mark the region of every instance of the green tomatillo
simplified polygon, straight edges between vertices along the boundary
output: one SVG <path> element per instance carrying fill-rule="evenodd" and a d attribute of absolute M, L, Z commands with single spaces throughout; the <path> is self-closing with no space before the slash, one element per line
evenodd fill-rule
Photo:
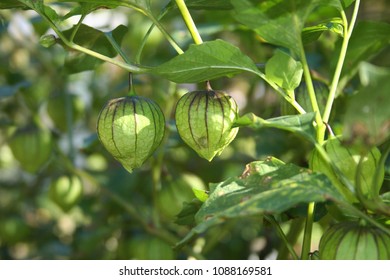
<path fill-rule="evenodd" d="M 122 164 L 125 169 L 131 173 L 133 169 L 141 166 L 152 154 L 160 144 L 163 138 L 165 129 L 165 121 L 163 113 L 158 104 L 149 98 L 134 95 L 114 99 L 109 101 L 100 112 L 97 123 L 97 133 L 100 140 L 103 145 L 112 156 Z"/>
<path fill-rule="evenodd" d="M 234 99 L 226 93 L 222 91 L 213 90 L 208 86 L 207 90 L 202 90 L 189 92 L 180 98 L 177 104 L 175 115 L 177 129 L 180 136 L 187 145 L 197 152 L 199 156 L 210 161 L 216 156 L 220 155 L 225 148 L 233 141 L 238 131 L 238 127 L 233 126 L 238 117 L 238 107 Z"/>

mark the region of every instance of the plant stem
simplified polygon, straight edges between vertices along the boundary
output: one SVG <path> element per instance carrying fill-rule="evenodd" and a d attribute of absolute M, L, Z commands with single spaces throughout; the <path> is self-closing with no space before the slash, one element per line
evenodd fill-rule
<path fill-rule="evenodd" d="M 315 204 L 316 203 L 312 202 L 308 205 L 306 221 L 305 225 L 303 242 L 302 246 L 301 259 L 303 260 L 307 260 L 309 259 L 309 255 L 311 248 L 311 241 L 313 224 L 314 220 Z"/>
<path fill-rule="evenodd" d="M 107 39 L 108 39 L 110 43 L 118 53 L 121 57 L 127 64 L 131 64 L 130 60 L 129 59 L 125 53 L 123 51 L 116 41 L 113 37 L 111 32 L 107 33 L 105 33 Z"/>
<path fill-rule="evenodd" d="M 304 49 L 302 43 L 301 44 L 301 48 L 300 46 L 301 51 L 300 55 L 302 64 L 304 77 L 306 84 L 310 100 L 312 106 L 313 112 L 316 112 L 316 116 L 315 119 L 317 127 L 316 126 L 317 134 L 317 141 L 321 144 L 323 141 L 323 137 L 320 136 L 319 132 L 322 127 L 325 127 L 321 116 L 313 84 L 310 71 L 306 57 Z"/>
<path fill-rule="evenodd" d="M 190 13 L 189 12 L 184 0 L 175 0 L 176 3 L 180 11 L 182 16 L 191 35 L 195 43 L 198 44 L 198 45 L 203 43 L 203 41 L 193 20 Z"/>
<path fill-rule="evenodd" d="M 146 67 L 128 63 L 124 63 L 111 58 L 89 49 L 79 45 L 66 38 L 53 21 L 45 14 L 41 12 L 37 11 L 41 17 L 45 19 L 53 30 L 60 38 L 63 44 L 71 49 L 81 52 L 94 57 L 122 68 L 130 72 L 137 73 L 145 73 L 150 68 Z M 72 37 L 75 35 L 73 33 Z"/>
<path fill-rule="evenodd" d="M 329 94 L 322 118 L 325 123 L 328 123 L 333 105 L 334 100 L 336 96 L 336 93 L 341 74 L 342 68 L 343 67 L 347 51 L 349 40 L 352 34 L 357 17 L 358 12 L 360 3 L 360 0 L 356 0 L 355 3 L 354 9 L 350 23 L 348 27 L 348 21 L 344 10 L 341 11 L 341 15 L 343 22 L 344 27 L 343 36 L 343 40 L 338 60 L 332 81 L 330 89 Z M 326 128 L 322 127 L 320 133 L 320 134 L 323 139 L 325 134 L 325 129 Z"/>
<path fill-rule="evenodd" d="M 291 221 L 289 230 L 287 234 L 286 235 L 287 242 L 290 244 L 296 244 L 297 240 L 299 236 L 302 231 L 304 223 L 305 220 L 303 218 L 299 218 Z M 280 260 L 287 260 L 289 251 L 287 247 L 285 246 L 280 246 L 278 253 L 277 259 Z"/>
<path fill-rule="evenodd" d="M 271 223 L 276 229 L 280 238 L 281 238 L 294 260 L 298 260 L 298 257 L 296 253 L 291 245 L 287 239 L 286 236 L 278 223 L 273 216 L 264 215 L 265 219 Z"/>

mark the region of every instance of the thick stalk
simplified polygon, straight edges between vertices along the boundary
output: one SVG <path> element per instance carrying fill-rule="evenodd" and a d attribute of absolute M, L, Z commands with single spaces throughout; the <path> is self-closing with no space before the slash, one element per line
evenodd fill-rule
<path fill-rule="evenodd" d="M 330 88 L 329 94 L 322 118 L 325 123 L 328 123 L 336 94 L 341 74 L 342 68 L 343 67 L 347 51 L 349 41 L 356 21 L 360 3 L 360 0 L 356 0 L 352 17 L 348 27 L 348 21 L 345 13 L 342 9 L 341 14 L 342 18 L 344 27 L 343 36 L 343 40 L 338 60 Z M 322 127 L 320 131 L 320 136 L 324 139 L 325 131 L 325 127 Z"/>
<path fill-rule="evenodd" d="M 308 260 L 311 247 L 311 243 L 312 231 L 314 219 L 315 204 L 316 203 L 312 202 L 308 205 L 306 221 L 305 225 L 303 242 L 302 247 L 301 259 L 304 260 Z"/>
<path fill-rule="evenodd" d="M 320 136 L 319 131 L 323 128 L 321 127 L 325 127 L 321 116 L 315 92 L 311 75 L 304 49 L 302 43 L 301 46 L 301 53 L 300 55 L 303 68 L 303 72 L 310 100 L 312 106 L 313 112 L 316 112 L 315 123 L 316 121 L 317 141 L 321 144 L 323 141 L 323 137 Z"/>
<path fill-rule="evenodd" d="M 189 12 L 184 0 L 175 0 L 176 3 L 184 20 L 187 27 L 193 39 L 196 44 L 201 44 L 204 42 L 203 41 L 192 18 L 190 13 Z"/>

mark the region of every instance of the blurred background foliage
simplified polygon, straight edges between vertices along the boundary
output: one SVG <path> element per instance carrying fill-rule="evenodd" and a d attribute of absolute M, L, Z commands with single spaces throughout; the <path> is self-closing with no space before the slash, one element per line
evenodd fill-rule
<path fill-rule="evenodd" d="M 237 137 L 221 156 L 210 163 L 200 158 L 180 140 L 175 128 L 173 114 L 176 102 L 186 91 L 204 87 L 201 85 L 185 84 L 177 85 L 150 75 L 137 75 L 133 78 L 137 94 L 153 98 L 164 111 L 167 123 L 166 137 L 154 156 L 141 168 L 129 174 L 101 146 L 96 137 L 96 120 L 101 109 L 109 99 L 126 95 L 129 81 L 128 73 L 110 64 L 97 65 L 93 71 L 78 71 L 71 62 L 76 54 L 59 46 L 46 49 L 39 44 L 39 38 L 49 32 L 47 24 L 33 12 L 18 10 L 0 10 L 0 259 L 186 259 L 192 256 L 202 256 L 208 259 L 271 259 L 280 242 L 274 230 L 259 218 L 229 222 L 209 231 L 195 240 L 185 250 L 172 250 L 172 245 L 186 235 L 192 223 L 191 216 L 176 218 L 184 203 L 189 209 L 198 207 L 191 188 L 207 189 L 208 183 L 223 181 L 228 177 L 241 175 L 247 163 L 254 160 L 261 160 L 271 155 L 285 161 L 307 166 L 307 155 L 311 148 L 310 144 L 289 133 L 273 129 L 255 131 L 244 128 L 240 130 Z M 208 10 L 193 10 L 192 14 L 204 41 L 220 38 L 233 43 L 260 65 L 272 56 L 275 48 L 262 42 L 254 33 L 244 29 L 233 20 L 229 11 Z M 265 119 L 280 115 L 281 99 L 257 77 L 242 73 L 234 77 L 212 81 L 213 88 L 225 90 L 235 98 L 242 114 L 252 112 Z M 151 23 L 146 17 L 130 9 L 118 8 L 111 10 L 100 10 L 88 15 L 84 23 L 102 30 L 111 30 L 122 24 L 129 27 L 122 41 L 123 51 L 133 59 L 145 34 Z M 329 79 L 334 43 L 339 39 L 335 33 L 325 32 L 316 42 L 306 45 L 310 65 L 317 78 L 325 81 Z M 156 28 L 148 40 L 140 61 L 145 65 L 157 65 L 177 55 Z M 384 1 L 363 1 L 359 19 L 389 21 L 390 2 Z M 162 23 L 184 49 L 192 42 L 179 13 L 163 19 Z M 338 15 L 334 9 L 317 10 L 309 19 L 315 22 Z M 373 58 L 375 65 L 389 66 L 390 48 L 388 47 Z M 162 8 L 165 1 L 154 1 L 156 11 Z M 65 3 L 54 7 L 59 11 L 69 9 Z M 343 111 L 343 96 L 340 96 L 337 109 Z M 65 23 L 70 27 L 77 21 L 72 17 Z M 322 230 L 318 224 L 318 236 L 312 239 L 317 242 Z"/>

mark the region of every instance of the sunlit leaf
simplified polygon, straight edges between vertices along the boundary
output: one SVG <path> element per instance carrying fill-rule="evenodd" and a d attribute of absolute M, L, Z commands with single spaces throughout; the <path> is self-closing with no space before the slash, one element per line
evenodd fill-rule
<path fill-rule="evenodd" d="M 341 201 L 342 197 L 324 174 L 314 173 L 308 170 L 292 164 L 283 164 L 278 160 L 273 158 L 269 158 L 263 161 L 249 163 L 243 173 L 240 177 L 232 177 L 220 183 L 216 184 L 209 196 L 197 213 L 195 217 L 197 224 L 185 238 L 178 244 L 179 246 L 195 235 L 202 233 L 211 227 L 225 222 L 231 219 L 236 219 L 265 214 L 276 214 L 281 213 L 301 203 L 332 201 Z"/>
<path fill-rule="evenodd" d="M 289 55 L 284 52 L 278 50 L 266 63 L 265 72 L 267 79 L 272 81 L 282 88 L 288 90 L 293 90 L 298 87 L 301 81 L 303 72 L 302 64 L 294 59 Z"/>
<path fill-rule="evenodd" d="M 191 45 L 188 50 L 182 54 L 175 57 L 169 61 L 150 70 L 151 73 L 157 74 L 167 79 L 177 83 L 193 83 L 200 82 L 217 78 L 224 76 L 232 76 L 241 72 L 246 71 L 254 73 L 258 73 L 258 69 L 252 60 L 240 51 L 240 49 L 223 40 L 218 40 L 206 42 L 200 45 Z"/>

